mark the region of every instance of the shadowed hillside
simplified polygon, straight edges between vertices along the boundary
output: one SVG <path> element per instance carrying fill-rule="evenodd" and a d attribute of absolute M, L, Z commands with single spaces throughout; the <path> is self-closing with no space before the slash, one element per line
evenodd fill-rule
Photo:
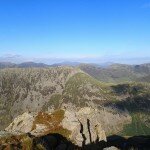
<path fill-rule="evenodd" d="M 105 149 L 110 148 L 117 150 L 117 149 L 122 150 L 138 150 L 136 149 L 143 150 L 149 150 L 150 146 L 150 137 L 148 136 L 137 136 L 129 137 L 127 138 L 115 135 L 114 135 L 107 137 L 107 142 L 103 141 L 97 142 L 91 142 L 90 144 L 84 145 L 81 147 L 78 146 L 73 143 L 61 135 L 59 134 L 48 134 L 43 136 L 37 137 L 34 136 L 30 134 L 25 134 L 27 135 L 20 135 L 12 136 L 10 135 L 4 138 L 0 138 L 0 143 L 4 143 L 0 145 L 0 149 L 2 150 L 9 149 L 7 150 L 16 149 L 20 149 L 39 150 L 68 150 L 66 149 L 75 150 L 101 150 Z M 9 143 L 5 142 L 7 141 L 11 141 Z"/>
<path fill-rule="evenodd" d="M 150 96 L 149 92 L 150 90 L 150 86 L 149 84 L 141 83 L 132 83 L 128 84 L 123 84 L 113 85 L 112 88 L 115 93 L 120 97 L 122 97 L 122 100 L 111 103 L 105 104 L 108 106 L 113 106 L 119 108 L 117 109 L 127 110 L 129 111 L 132 118 L 132 123 L 128 125 L 125 125 L 124 129 L 121 134 L 126 135 L 130 135 L 130 136 L 134 135 L 138 135 L 142 134 L 145 135 L 149 135 L 150 133 L 150 109 L 149 111 L 150 105 Z"/>

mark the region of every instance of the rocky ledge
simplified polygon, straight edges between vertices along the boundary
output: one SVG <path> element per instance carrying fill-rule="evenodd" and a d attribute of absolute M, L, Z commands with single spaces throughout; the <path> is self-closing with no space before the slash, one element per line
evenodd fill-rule
<path fill-rule="evenodd" d="M 99 117 L 99 113 L 97 110 L 87 107 L 80 109 L 77 111 L 60 109 L 50 113 L 47 112 L 29 113 L 26 112 L 14 119 L 14 120 L 5 130 L 9 132 L 29 133 L 37 137 L 44 136 L 44 135 L 56 133 L 61 135 L 72 142 L 73 143 L 81 147 L 82 146 L 98 141 L 102 141 L 102 140 L 106 141 L 106 137 L 105 132 L 102 128 L 101 123 L 98 119 Z"/>

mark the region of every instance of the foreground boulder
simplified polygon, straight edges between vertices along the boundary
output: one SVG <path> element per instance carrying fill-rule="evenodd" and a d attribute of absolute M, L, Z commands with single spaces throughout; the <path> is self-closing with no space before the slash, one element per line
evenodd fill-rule
<path fill-rule="evenodd" d="M 27 112 L 21 115 L 14 119 L 14 120 L 6 129 L 6 131 L 13 132 L 17 132 L 30 133 L 35 136 L 37 137 L 49 134 L 50 133 L 57 133 L 65 137 L 71 141 L 75 144 L 79 146 L 83 146 L 97 141 L 102 141 L 102 140 L 106 141 L 106 137 L 105 132 L 102 128 L 101 124 L 98 119 L 99 115 L 98 111 L 93 109 L 89 107 L 85 107 L 77 111 L 67 110 L 62 110 L 64 109 L 57 110 L 51 113 L 40 112 L 38 113 L 27 113 Z"/>

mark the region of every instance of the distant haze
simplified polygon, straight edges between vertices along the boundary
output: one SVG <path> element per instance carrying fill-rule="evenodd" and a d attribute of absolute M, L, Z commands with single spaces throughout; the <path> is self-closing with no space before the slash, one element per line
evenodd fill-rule
<path fill-rule="evenodd" d="M 69 57 L 71 58 L 63 57 L 48 57 L 42 58 L 26 57 L 19 55 L 9 55 L 11 54 L 7 55 L 0 56 L 0 62 L 9 62 L 16 63 L 29 62 L 33 62 L 49 64 L 49 65 L 57 63 L 68 63 L 66 62 L 73 63 L 94 63 L 98 64 L 109 63 L 114 63 L 131 64 L 137 64 L 150 63 L 150 57 L 129 57 L 115 56 L 91 57 Z"/>

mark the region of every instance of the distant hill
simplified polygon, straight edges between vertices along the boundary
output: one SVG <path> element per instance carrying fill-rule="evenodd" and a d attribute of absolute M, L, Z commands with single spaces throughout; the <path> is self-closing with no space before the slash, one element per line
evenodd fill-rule
<path fill-rule="evenodd" d="M 135 65 L 116 64 L 109 65 L 109 66 L 104 68 L 96 65 L 86 64 L 81 64 L 79 67 L 79 68 L 93 77 L 101 81 L 106 82 L 111 82 L 116 83 L 123 82 L 134 81 L 149 82 L 150 70 L 150 63 L 147 64 Z"/>
<path fill-rule="evenodd" d="M 73 62 L 65 61 L 67 62 L 56 63 L 51 65 L 52 67 L 65 66 L 70 66 L 74 67 L 79 65 L 81 63 L 79 62 Z"/>
<path fill-rule="evenodd" d="M 114 64 L 111 62 L 100 64 L 91 64 L 76 62 L 66 62 L 58 63 L 50 65 L 44 64 L 44 63 L 26 62 L 18 64 L 16 64 L 9 62 L 0 62 L 0 69 L 9 68 L 38 68 L 57 67 L 66 67 L 64 66 L 73 67 L 78 67 L 83 71 L 93 77 L 99 80 L 100 81 L 110 83 L 117 83 L 133 81 L 138 82 L 150 82 L 150 63 L 138 65 L 117 64 Z"/>
<path fill-rule="evenodd" d="M 29 62 L 25 62 L 17 64 L 9 62 L 0 62 L 0 69 L 7 68 L 40 68 L 44 67 L 42 68 L 47 67 L 54 67 L 67 66 L 74 67 L 79 65 L 81 63 L 79 62 L 71 62 L 67 61 L 69 62 L 54 63 L 56 64 L 48 65 L 43 63 Z"/>
<path fill-rule="evenodd" d="M 7 68 L 11 68 L 16 67 L 16 64 L 9 62 L 0 62 L 0 69 Z"/>
<path fill-rule="evenodd" d="M 0 62 L 0 69 L 9 68 L 33 68 L 33 67 L 37 68 L 42 67 L 40 68 L 45 67 L 49 67 L 49 65 L 42 63 L 29 62 L 19 63 L 21 64 L 16 64 L 9 62 Z"/>
<path fill-rule="evenodd" d="M 138 79 L 138 81 L 143 82 L 150 82 L 150 75 L 148 75 L 143 77 L 142 77 Z"/>
<path fill-rule="evenodd" d="M 28 62 L 23 62 L 25 63 L 18 64 L 17 67 L 19 68 L 23 68 L 36 67 L 42 67 L 40 68 L 44 67 L 48 67 L 49 65 L 42 63 Z"/>

